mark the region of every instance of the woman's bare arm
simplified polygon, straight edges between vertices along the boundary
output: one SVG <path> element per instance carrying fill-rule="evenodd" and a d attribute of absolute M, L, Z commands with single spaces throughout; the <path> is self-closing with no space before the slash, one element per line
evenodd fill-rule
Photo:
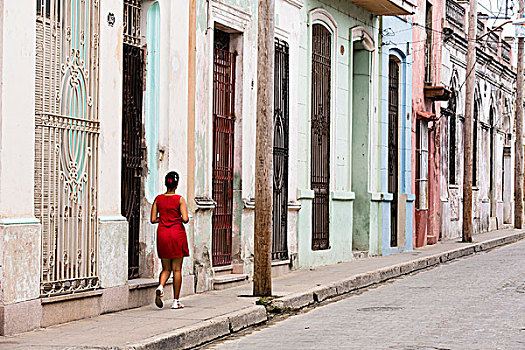
<path fill-rule="evenodd" d="M 184 198 L 182 197 L 181 196 L 180 205 L 180 210 L 182 218 L 183 223 L 188 223 L 189 221 L 188 213 L 187 204 Z"/>
<path fill-rule="evenodd" d="M 152 206 L 151 211 L 151 215 L 150 220 L 152 224 L 155 224 L 159 222 L 159 219 L 157 207 L 157 201 L 156 198 Z"/>

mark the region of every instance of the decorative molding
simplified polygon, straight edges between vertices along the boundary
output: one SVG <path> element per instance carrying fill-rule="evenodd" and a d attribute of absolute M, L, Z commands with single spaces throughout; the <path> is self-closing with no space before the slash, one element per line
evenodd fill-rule
<path fill-rule="evenodd" d="M 248 198 L 244 198 L 243 200 L 245 210 L 246 209 L 255 209 L 255 199 L 252 197 Z"/>
<path fill-rule="evenodd" d="M 275 29 L 275 37 L 282 40 L 287 41 L 289 40 L 290 36 L 290 32 L 285 30 L 281 28 L 276 26 Z"/>
<path fill-rule="evenodd" d="M 407 194 L 407 196 L 406 201 L 409 202 L 414 202 L 416 198 L 416 195 L 414 194 Z"/>
<path fill-rule="evenodd" d="M 314 190 L 306 189 L 298 189 L 297 192 L 297 198 L 298 200 L 303 199 L 314 199 L 315 195 Z"/>
<path fill-rule="evenodd" d="M 372 36 L 366 28 L 361 26 L 359 26 L 351 29 L 351 33 L 352 41 L 362 41 L 363 46 L 367 51 L 372 52 L 375 50 L 375 42 Z"/>
<path fill-rule="evenodd" d="M 337 23 L 335 19 L 329 12 L 322 8 L 316 8 L 312 10 L 311 10 L 309 14 L 309 24 L 311 25 L 315 22 L 322 22 L 326 24 L 330 29 L 331 30 L 333 35 L 334 35 L 335 40 L 337 40 Z"/>
<path fill-rule="evenodd" d="M 331 197 L 333 201 L 353 201 L 355 198 L 355 193 L 353 192 L 334 191 L 332 192 L 331 193 Z"/>
<path fill-rule="evenodd" d="M 254 210 L 255 208 L 255 199 L 253 198 L 244 198 L 243 200 L 244 208 L 247 209 Z M 301 203 L 299 202 L 295 202 L 289 201 L 287 205 L 288 212 L 289 211 L 297 211 L 301 209 Z"/>
<path fill-rule="evenodd" d="M 304 2 L 301 0 L 282 0 L 287 3 L 288 3 L 293 6 L 299 9 L 302 9 L 300 8 L 304 7 Z"/>
<path fill-rule="evenodd" d="M 194 198 L 194 200 L 197 206 L 196 210 L 210 210 L 215 208 L 217 204 L 212 198 L 204 196 L 198 196 Z"/>
<path fill-rule="evenodd" d="M 115 222 L 126 222 L 127 220 L 124 216 L 120 215 L 108 215 L 106 216 L 99 216 L 99 221 L 100 223 Z"/>
<path fill-rule="evenodd" d="M 371 201 L 392 201 L 393 199 L 393 193 L 379 192 L 374 192 L 376 193 L 371 193 Z"/>
<path fill-rule="evenodd" d="M 251 14 L 231 5 L 226 4 L 216 0 L 210 0 L 211 10 L 212 17 L 214 21 L 238 31 L 243 32 L 250 22 L 251 22 L 252 16 Z"/>
<path fill-rule="evenodd" d="M 482 129 L 486 130 L 490 129 L 491 125 L 490 127 L 490 124 L 484 121 L 479 120 L 480 125 Z"/>
<path fill-rule="evenodd" d="M 296 201 L 289 201 L 288 204 L 288 210 L 291 211 L 298 211 L 300 210 L 302 206 L 300 202 Z"/>
<path fill-rule="evenodd" d="M 40 221 L 37 218 L 33 217 L 8 217 L 4 218 L 0 218 L 0 225 L 6 226 L 13 225 L 40 225 Z"/>

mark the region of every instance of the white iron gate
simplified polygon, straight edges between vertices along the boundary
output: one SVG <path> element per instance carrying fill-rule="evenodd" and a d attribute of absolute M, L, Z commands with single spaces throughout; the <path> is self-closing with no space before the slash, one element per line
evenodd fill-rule
<path fill-rule="evenodd" d="M 51 296 L 93 289 L 99 286 L 97 266 L 97 184 L 99 123 L 98 116 L 99 0 L 37 0 L 35 104 L 35 215 L 40 219 L 42 227 L 42 247 L 41 296 Z"/>

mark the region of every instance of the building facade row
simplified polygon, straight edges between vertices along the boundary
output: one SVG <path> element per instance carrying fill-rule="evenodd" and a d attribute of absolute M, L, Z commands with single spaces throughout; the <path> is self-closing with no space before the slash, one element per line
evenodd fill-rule
<path fill-rule="evenodd" d="M 178 192 L 187 198 L 191 220 L 187 227 L 190 253 L 183 266 L 183 295 L 243 284 L 252 277 L 253 261 L 257 55 L 257 0 L 170 0 L 42 0 L 22 2 L 7 0 L 0 3 L 0 311 L 0 334 L 10 334 L 150 303 L 160 266 L 156 253 L 156 227 L 149 222 L 149 212 L 156 195 L 163 192 L 163 174 L 175 169 L 181 176 Z M 272 270 L 274 277 L 292 270 L 353 260 L 364 256 L 393 254 L 461 235 L 461 166 L 466 42 L 463 26 L 449 13 L 451 0 L 429 2 L 338 0 L 276 0 L 275 34 L 274 139 L 274 201 L 272 251 Z M 479 179 L 475 204 L 476 233 L 502 227 L 512 221 L 512 125 L 514 71 L 506 57 L 510 57 L 509 44 L 501 41 L 501 32 L 485 32 L 498 35 L 496 46 L 488 41 L 479 50 L 476 122 L 478 153 L 476 173 Z"/>

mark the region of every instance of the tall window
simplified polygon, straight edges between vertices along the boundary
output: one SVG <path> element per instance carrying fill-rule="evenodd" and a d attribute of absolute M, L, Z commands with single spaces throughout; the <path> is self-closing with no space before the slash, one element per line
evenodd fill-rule
<path fill-rule="evenodd" d="M 495 137 L 494 132 L 495 134 L 494 121 L 494 109 L 491 107 L 489 114 L 490 128 L 490 141 L 489 145 L 490 149 L 489 168 L 489 186 L 490 196 L 493 197 L 494 195 L 494 181 L 495 181 L 494 177 L 495 173 L 494 164 L 495 159 L 494 155 L 495 151 L 494 152 L 495 144 Z"/>
<path fill-rule="evenodd" d="M 311 184 L 314 194 L 312 220 L 312 250 L 329 249 L 329 194 L 330 172 L 330 128 L 331 84 L 331 65 L 332 35 L 326 27 L 320 24 L 314 24 L 312 39 L 312 67 L 311 106 Z"/>
<path fill-rule="evenodd" d="M 35 116 L 35 172 L 34 205 L 35 215 L 41 222 L 42 258 L 40 296 L 54 296 L 99 288 L 98 269 L 98 221 L 97 209 L 98 181 L 98 141 L 100 130 L 98 115 L 99 0 L 74 1 L 70 0 L 36 0 Z"/>
<path fill-rule="evenodd" d="M 274 174 L 273 189 L 273 226 L 272 249 L 272 260 L 283 260 L 288 259 L 287 238 L 287 226 L 288 180 L 289 138 L 289 48 L 286 42 L 276 39 L 275 46 L 275 65 L 274 69 L 275 73 L 274 96 L 274 134 L 273 157 Z"/>
<path fill-rule="evenodd" d="M 449 184 L 456 184 L 456 101 L 456 93 L 457 92 L 453 91 L 448 107 L 449 117 Z"/>
<path fill-rule="evenodd" d="M 389 61 L 389 93 L 388 98 L 389 118 L 388 147 L 389 163 L 388 170 L 388 191 L 393 194 L 393 199 L 391 202 L 391 237 L 390 244 L 392 247 L 397 246 L 397 203 L 399 187 L 399 100 L 399 85 L 400 69 L 399 60 L 394 56 L 390 56 Z"/>
<path fill-rule="evenodd" d="M 419 119 L 416 123 L 416 210 L 428 210 L 428 125 L 425 120 Z"/>
<path fill-rule="evenodd" d="M 232 253 L 233 205 L 234 142 L 235 138 L 235 94 L 236 84 L 235 80 L 236 68 L 236 54 L 230 49 L 230 34 L 215 28 L 214 35 L 213 91 L 213 157 L 212 192 L 213 198 L 217 204 L 212 217 L 212 262 L 213 266 L 231 265 Z"/>
<path fill-rule="evenodd" d="M 432 55 L 432 46 L 433 32 L 432 28 L 433 26 L 432 15 L 433 17 L 432 4 L 427 1 L 426 6 L 426 14 L 425 23 L 426 31 L 425 54 L 425 84 L 430 85 L 432 84 L 431 77 Z"/>

